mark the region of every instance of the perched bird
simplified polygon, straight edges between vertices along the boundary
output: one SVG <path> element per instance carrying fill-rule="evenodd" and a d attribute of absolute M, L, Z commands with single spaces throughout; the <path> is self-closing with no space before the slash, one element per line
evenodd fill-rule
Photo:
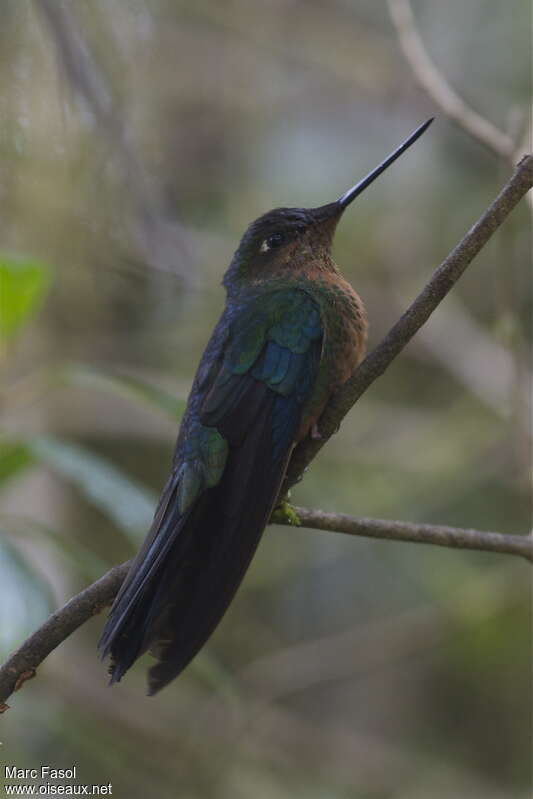
<path fill-rule="evenodd" d="M 99 646 L 102 657 L 111 654 L 111 683 L 118 681 L 141 654 L 150 650 L 158 661 L 149 671 L 149 694 L 154 694 L 178 675 L 198 652 L 222 618 L 246 572 L 273 509 L 295 444 L 309 435 L 319 435 L 320 416 L 335 391 L 351 376 L 364 355 L 368 323 L 361 298 L 341 275 L 331 255 L 332 240 L 338 221 L 349 204 L 428 128 L 430 119 L 373 171 L 336 201 L 314 209 L 277 208 L 260 217 L 246 230 L 223 280 L 227 295 L 226 306 L 201 359 L 180 428 L 171 473 L 159 501 L 150 532 L 133 563 L 111 609 Z"/>

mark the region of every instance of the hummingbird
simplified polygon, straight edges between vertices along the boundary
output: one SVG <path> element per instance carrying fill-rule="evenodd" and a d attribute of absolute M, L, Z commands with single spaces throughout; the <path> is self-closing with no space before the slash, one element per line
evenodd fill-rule
<path fill-rule="evenodd" d="M 350 378 L 365 354 L 368 324 L 363 302 L 340 272 L 331 255 L 333 236 L 345 209 L 429 127 L 432 118 L 419 127 L 378 166 L 335 201 L 317 208 L 275 208 L 252 222 L 244 234 L 223 279 L 227 303 L 201 358 L 180 426 L 170 475 L 161 495 L 149 533 L 132 564 L 112 606 L 98 646 L 102 657 L 111 656 L 110 683 L 117 682 L 142 654 L 149 651 L 157 660 L 148 673 L 148 694 L 153 695 L 181 673 L 207 641 L 228 608 L 246 572 L 277 501 L 294 446 L 308 436 L 320 436 L 320 416 L 339 387 Z"/>

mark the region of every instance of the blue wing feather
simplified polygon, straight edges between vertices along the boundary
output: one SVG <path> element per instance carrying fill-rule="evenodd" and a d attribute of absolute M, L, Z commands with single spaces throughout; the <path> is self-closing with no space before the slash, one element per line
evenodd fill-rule
<path fill-rule="evenodd" d="M 150 691 L 157 691 L 182 670 L 206 641 L 228 606 L 250 562 L 280 488 L 306 402 L 312 391 L 318 374 L 323 334 L 318 305 L 301 290 L 287 290 L 256 298 L 243 307 L 232 307 L 221 321 L 201 363 L 178 440 L 173 472 L 164 492 L 150 532 L 129 573 L 113 607 L 100 642 L 102 653 L 112 653 L 112 680 L 118 680 L 141 653 L 151 648 L 160 662 L 150 670 Z"/>

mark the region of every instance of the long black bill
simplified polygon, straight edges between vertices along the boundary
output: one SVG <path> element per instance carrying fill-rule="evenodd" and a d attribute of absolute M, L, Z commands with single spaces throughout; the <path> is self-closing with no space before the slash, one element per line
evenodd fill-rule
<path fill-rule="evenodd" d="M 422 135 L 433 121 L 433 117 L 419 127 L 392 153 L 380 164 L 365 177 L 341 196 L 337 202 L 338 207 L 343 210 L 360 194 L 383 172 L 401 155 Z"/>

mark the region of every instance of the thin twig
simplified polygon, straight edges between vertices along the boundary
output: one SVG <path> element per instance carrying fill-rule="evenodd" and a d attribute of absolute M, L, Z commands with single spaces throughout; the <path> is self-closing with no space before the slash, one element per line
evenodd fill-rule
<path fill-rule="evenodd" d="M 98 129 L 105 137 L 116 155 L 133 204 L 135 215 L 132 233 L 146 263 L 156 269 L 178 274 L 187 282 L 191 282 L 191 275 L 195 272 L 190 267 L 192 256 L 191 248 L 185 231 L 175 219 L 171 219 L 160 193 L 147 173 L 128 128 L 116 109 L 116 103 L 106 75 L 94 59 L 78 25 L 73 8 L 60 0 L 34 0 L 52 36 L 63 71 L 76 95 L 98 123 Z"/>
<path fill-rule="evenodd" d="M 343 533 L 349 535 L 440 546 L 522 556 L 533 562 L 533 537 L 528 535 L 509 535 L 500 533 L 458 528 L 448 526 L 354 517 L 345 514 L 295 507 L 302 526 L 313 529 Z"/>
<path fill-rule="evenodd" d="M 342 533 L 357 536 L 475 550 L 503 554 L 517 555 L 533 561 L 533 536 L 511 535 L 445 526 L 353 517 L 348 515 L 298 507 L 296 511 L 302 525 L 307 528 Z M 36 669 L 53 650 L 91 617 L 99 613 L 112 602 L 130 566 L 128 562 L 113 568 L 97 581 L 71 599 L 61 608 L 52 614 L 46 622 L 24 642 L 21 646 L 0 668 L 0 712 L 8 708 L 4 701 L 28 679 L 35 675 Z"/>
<path fill-rule="evenodd" d="M 519 163 L 514 173 L 493 202 L 436 270 L 422 291 L 375 349 L 365 358 L 352 377 L 337 393 L 318 422 L 321 438 L 306 438 L 296 449 L 290 462 L 283 492 L 299 481 L 305 469 L 325 443 L 338 429 L 343 418 L 367 389 L 385 370 L 409 342 L 453 287 L 475 257 L 510 213 L 533 185 L 533 156 L 527 155 Z"/>
<path fill-rule="evenodd" d="M 495 125 L 472 109 L 465 102 L 452 88 L 437 68 L 431 59 L 420 36 L 409 0 L 388 0 L 389 12 L 397 33 L 400 46 L 418 82 L 441 111 L 474 138 L 499 156 L 512 161 L 515 157 L 516 145 L 510 136 L 498 129 Z"/>

